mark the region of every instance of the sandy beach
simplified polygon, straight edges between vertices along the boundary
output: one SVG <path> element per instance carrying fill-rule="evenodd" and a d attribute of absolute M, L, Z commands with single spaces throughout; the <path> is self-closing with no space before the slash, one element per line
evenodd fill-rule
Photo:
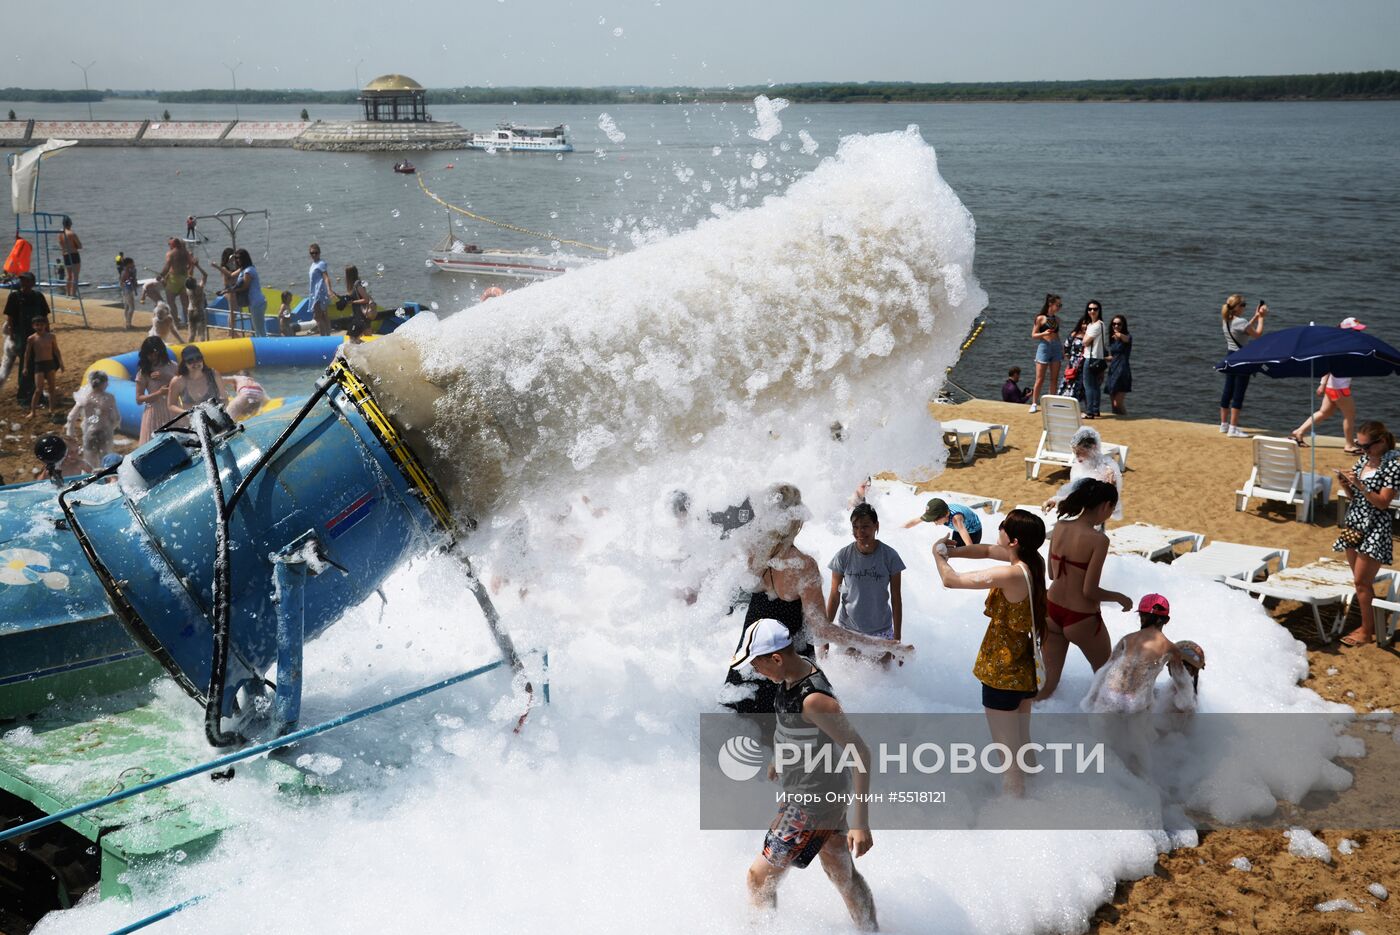
<path fill-rule="evenodd" d="M 1290 855 L 1281 831 L 1221 831 L 1204 834 L 1200 846 L 1163 856 L 1152 876 L 1120 886 L 1112 902 L 1100 908 L 1089 930 L 1102 933 L 1233 932 L 1400 932 L 1400 924 L 1391 902 L 1380 902 L 1367 894 L 1368 883 L 1400 881 L 1400 833 L 1312 828 L 1335 851 L 1331 865 Z M 1245 512 L 1235 512 L 1234 492 L 1250 474 L 1251 443 L 1221 436 L 1214 426 L 1157 419 L 1107 417 L 1096 423 L 1106 441 L 1131 445 L 1130 468 L 1125 475 L 1124 522 L 1141 521 L 1204 533 L 1208 538 L 1289 548 L 1293 566 L 1330 554 L 1336 533 L 1334 509 L 1329 504 L 1317 526 L 1295 522 L 1293 510 L 1254 501 Z M 984 446 L 973 464 L 961 465 L 955 455 L 932 486 L 1002 498 L 1009 506 L 1041 502 L 1066 481 L 1066 471 L 1043 470 L 1039 480 L 1026 479 L 1023 458 L 1033 452 L 1040 432 L 1040 416 L 1027 413 L 1025 406 L 978 400 L 955 406 L 933 405 L 934 416 L 1006 423 L 1011 427 L 1007 450 L 994 454 Z M 1395 650 L 1371 646 L 1345 650 L 1317 643 L 1310 616 L 1285 603 L 1274 612 L 1275 618 L 1308 646 L 1310 673 L 1305 684 L 1325 698 L 1366 711 L 1400 706 Z M 73 315 L 56 315 L 56 331 L 67 367 L 59 376 L 60 398 L 55 415 L 61 422 L 86 367 L 96 359 L 136 349 L 149 322 L 149 311 L 137 312 L 139 330 L 125 331 L 120 309 L 87 301 L 88 329 Z M 32 453 L 34 436 L 56 429 L 39 418 L 27 422 L 10 383 L 0 398 L 0 473 L 11 483 L 30 480 L 37 469 Z M 1319 438 L 1318 466 L 1323 472 L 1350 464 L 1338 437 Z M 1344 897 L 1365 908 L 1365 914 L 1316 912 L 1315 904 Z M 1233 869 L 1229 861 L 1243 854 L 1255 865 L 1249 874 Z M 1347 857 L 1335 853 L 1344 837 L 1360 845 Z M 1369 416 L 1364 395 L 1358 416 Z M 1337 432 L 1341 423 L 1334 421 L 1324 427 Z"/>

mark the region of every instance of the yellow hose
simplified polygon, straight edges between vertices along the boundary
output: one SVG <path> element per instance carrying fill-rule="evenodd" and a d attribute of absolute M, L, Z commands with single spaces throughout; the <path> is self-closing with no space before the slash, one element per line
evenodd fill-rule
<path fill-rule="evenodd" d="M 519 233 L 606 254 L 610 252 L 608 248 L 590 244 L 575 240 L 561 238 L 549 233 L 536 231 L 480 215 L 447 202 L 428 189 L 421 175 L 416 176 L 421 190 L 431 199 L 451 211 L 456 212 L 477 221 Z"/>

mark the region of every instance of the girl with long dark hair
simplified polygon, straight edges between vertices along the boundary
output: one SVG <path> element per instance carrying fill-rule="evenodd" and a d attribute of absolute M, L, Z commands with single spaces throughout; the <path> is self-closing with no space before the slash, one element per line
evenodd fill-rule
<path fill-rule="evenodd" d="M 168 422 L 174 416 L 168 405 L 168 387 L 177 374 L 176 366 L 171 360 L 166 344 L 158 336 L 148 336 L 142 343 L 138 352 L 138 371 L 135 381 L 135 400 L 144 406 L 138 442 L 143 444 L 150 439 L 156 429 Z"/>
<path fill-rule="evenodd" d="M 944 540 L 934 546 L 935 563 L 945 588 L 989 590 L 984 609 L 989 621 L 972 673 L 982 685 L 981 698 L 992 738 L 1014 752 L 1029 743 L 1031 702 L 1036 697 L 1038 681 L 1036 646 L 1046 627 L 1045 567 L 1038 550 L 1046 538 L 1043 519 L 1027 511 L 1014 508 L 1002 521 L 995 544 L 977 544 L 957 549 L 956 558 L 999 560 L 1007 564 L 960 573 L 951 568 Z M 1025 778 L 1016 764 L 1003 775 L 1003 788 L 1010 795 L 1023 796 Z"/>
<path fill-rule="evenodd" d="M 1117 415 L 1127 415 L 1124 396 L 1132 390 L 1132 381 L 1130 361 L 1132 341 L 1126 316 L 1120 314 L 1113 316 L 1110 323 L 1108 342 L 1109 364 L 1103 393 L 1109 396 L 1112 412 Z"/>
<path fill-rule="evenodd" d="M 1058 384 L 1063 353 L 1059 332 L 1060 326 L 1058 314 L 1062 304 L 1059 295 L 1047 294 L 1041 309 L 1034 319 L 1031 337 L 1036 343 L 1035 359 L 1036 377 L 1031 396 L 1030 412 L 1036 412 L 1043 388 L 1050 392 L 1054 392 Z"/>
<path fill-rule="evenodd" d="M 1118 491 L 1113 484 L 1087 478 L 1078 482 L 1058 504 L 1058 521 L 1050 537 L 1048 572 L 1052 583 L 1047 593 L 1046 613 L 1048 618 L 1044 646 L 1046 680 L 1036 700 L 1044 700 L 1052 695 L 1059 682 L 1069 645 L 1074 644 L 1082 651 L 1095 672 L 1110 658 L 1112 644 L 1100 611 L 1102 602 L 1118 602 L 1124 611 L 1132 610 L 1132 601 L 1125 594 L 1100 588 L 1100 580 L 1109 545 L 1108 537 L 1100 528 L 1111 516 L 1118 501 Z"/>

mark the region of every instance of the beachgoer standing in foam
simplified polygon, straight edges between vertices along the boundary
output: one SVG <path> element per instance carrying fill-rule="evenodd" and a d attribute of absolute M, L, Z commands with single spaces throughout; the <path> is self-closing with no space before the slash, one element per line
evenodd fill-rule
<path fill-rule="evenodd" d="M 762 853 L 750 866 L 747 877 L 751 906 L 772 912 L 777 909 L 776 889 L 789 868 L 804 869 L 819 855 L 822 867 L 841 895 L 858 930 L 876 931 L 878 927 L 873 895 L 852 861 L 868 852 L 873 845 L 868 819 L 869 776 L 874 764 L 870 750 L 849 723 L 824 673 L 795 650 L 787 625 L 772 619 L 758 619 L 747 625 L 730 664 L 731 669 L 750 668 L 774 684 L 772 713 L 776 714 L 775 738 L 778 743 L 802 748 L 805 756 L 779 773 L 770 762 L 768 778 L 780 782 L 784 794 L 797 800 L 782 802 L 765 838 Z M 841 762 L 841 750 L 853 749 L 864 767 L 853 774 L 821 765 Z M 854 789 L 849 826 L 844 797 Z"/>
<path fill-rule="evenodd" d="M 902 640 L 902 607 L 901 574 L 906 566 L 896 550 L 878 539 L 879 521 L 877 511 L 866 502 L 852 509 L 850 520 L 854 541 L 837 552 L 828 565 L 831 575 L 831 589 L 826 606 L 826 618 L 843 628 L 897 644 Z"/>
<path fill-rule="evenodd" d="M 1335 551 L 1343 551 L 1353 573 L 1361 624 L 1342 638 L 1343 645 L 1354 646 L 1374 642 L 1374 580 L 1381 567 L 1392 562 L 1393 513 L 1390 509 L 1400 485 L 1400 454 L 1395 451 L 1396 439 L 1380 421 L 1366 421 L 1359 426 L 1354 442 L 1363 453 L 1349 472 L 1337 471 L 1339 482 L 1349 488 L 1351 500 L 1343 522 L 1343 530 L 1333 546 Z"/>
<path fill-rule="evenodd" d="M 956 558 L 993 559 L 1008 564 L 959 573 L 951 568 L 946 543 L 940 540 L 933 548 L 937 569 L 944 588 L 989 590 L 984 609 L 989 621 L 972 673 L 981 684 L 981 699 L 993 741 L 1004 744 L 1014 754 L 1029 742 L 1031 704 L 1037 693 L 1036 644 L 1045 627 L 1046 594 L 1044 565 L 1038 551 L 1046 538 L 1043 519 L 1021 509 L 1012 509 L 1002 522 L 996 544 L 979 544 L 957 551 Z M 1025 778 L 1017 758 L 1013 756 L 1013 765 L 1003 775 L 1003 791 L 1020 798 L 1024 793 Z"/>
<path fill-rule="evenodd" d="M 788 628 L 796 653 L 813 658 L 815 643 L 836 643 L 873 656 L 891 653 L 898 659 L 913 651 L 911 646 L 836 626 L 828 620 L 817 562 L 794 544 L 809 514 L 795 485 L 779 483 L 771 486 L 756 500 L 753 521 L 736 532 L 735 538 L 747 545 L 748 569 L 754 580 L 740 638 L 755 619 L 776 619 Z M 775 688 L 768 679 L 746 679 L 732 666 L 725 675 L 727 687 L 720 698 L 726 707 L 740 713 L 771 714 Z"/>
<path fill-rule="evenodd" d="M 1300 447 L 1306 447 L 1304 436 L 1337 411 L 1341 411 L 1343 424 L 1344 453 L 1355 455 L 1362 453 L 1354 444 L 1355 402 L 1352 396 L 1351 377 L 1338 377 L 1329 373 L 1323 375 L 1315 394 L 1323 399 L 1321 407 L 1289 435 Z M 1352 316 L 1340 322 L 1339 328 L 1350 330 L 1365 330 L 1365 325 Z"/>
<path fill-rule="evenodd" d="M 1155 683 L 1163 667 L 1172 660 L 1181 658 L 1181 651 L 1163 632 L 1170 619 L 1170 603 L 1162 594 L 1150 593 L 1141 598 L 1137 608 L 1140 620 L 1140 630 L 1122 637 L 1115 646 L 1107 663 L 1097 671 L 1089 691 L 1081 703 L 1081 710 L 1093 713 L 1136 713 L 1153 708 Z M 1205 658 L 1202 654 L 1200 661 L 1203 668 Z"/>
<path fill-rule="evenodd" d="M 115 432 L 121 421 L 114 397 L 107 390 L 109 382 L 108 374 L 99 370 L 89 372 L 87 386 L 79 390 L 66 421 L 65 436 L 81 437 L 81 454 L 89 469 L 95 471 L 101 467 L 104 460 L 112 451 Z"/>
<path fill-rule="evenodd" d="M 1110 516 L 1117 502 L 1117 491 L 1114 485 L 1087 478 L 1075 483 L 1067 496 L 1059 502 L 1057 513 L 1060 518 L 1051 533 L 1048 568 L 1051 581 L 1046 604 L 1047 623 L 1043 649 L 1047 678 L 1035 700 L 1045 700 L 1053 694 L 1059 682 L 1069 645 L 1073 644 L 1081 650 L 1095 672 L 1110 658 L 1111 642 L 1100 611 L 1100 603 L 1117 601 L 1125 612 L 1132 609 L 1132 601 L 1125 594 L 1100 588 L 1100 579 L 1109 544 L 1108 538 L 1099 528 Z"/>
<path fill-rule="evenodd" d="M 1268 311 L 1267 305 L 1261 300 L 1253 315 L 1248 320 L 1242 316 L 1246 301 L 1242 294 L 1231 294 L 1221 309 L 1221 327 L 1225 337 L 1227 353 L 1236 352 L 1263 333 L 1264 321 Z M 1248 434 L 1239 429 L 1238 422 L 1250 376 L 1247 372 L 1227 371 L 1224 375 L 1224 384 L 1220 404 L 1220 432 L 1232 437 L 1249 438 Z"/>
<path fill-rule="evenodd" d="M 1076 460 L 1071 464 L 1069 481 L 1054 495 L 1045 501 L 1043 508 L 1048 511 L 1064 499 L 1079 481 L 1088 478 L 1112 484 L 1117 489 L 1118 497 L 1110 518 L 1116 520 L 1123 519 L 1123 475 L 1117 461 L 1103 451 L 1099 433 L 1092 427 L 1082 427 L 1071 436 L 1071 448 Z"/>
<path fill-rule="evenodd" d="M 329 305 L 336 297 L 331 285 L 327 263 L 321 259 L 321 252 L 318 244 L 312 243 L 308 248 L 310 263 L 308 274 L 308 301 L 318 333 L 323 336 L 330 335 L 329 314 Z"/>
<path fill-rule="evenodd" d="M 1058 313 L 1062 306 L 1060 295 L 1047 294 L 1041 310 L 1034 319 L 1031 336 L 1036 343 L 1035 354 L 1036 376 L 1030 399 L 1030 412 L 1037 412 L 1042 389 L 1054 393 L 1058 385 L 1061 365 L 1064 357 L 1064 348 L 1061 343 Z"/>

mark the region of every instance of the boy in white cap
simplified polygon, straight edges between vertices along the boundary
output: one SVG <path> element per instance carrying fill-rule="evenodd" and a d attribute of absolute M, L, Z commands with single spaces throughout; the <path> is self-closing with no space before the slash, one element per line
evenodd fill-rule
<path fill-rule="evenodd" d="M 760 618 L 747 625 L 730 668 L 749 667 L 778 685 L 775 709 L 777 717 L 775 744 L 803 747 L 803 761 L 779 771 L 770 763 L 768 778 L 779 781 L 788 798 L 818 803 L 802 806 L 790 801 L 782 804 L 766 836 L 762 853 L 748 869 L 748 887 L 753 907 L 775 911 L 777 888 L 789 867 L 806 868 L 814 857 L 820 856 L 822 867 L 841 895 L 856 926 L 865 932 L 878 930 L 873 896 L 867 883 L 855 868 L 852 857 L 860 857 L 874 845 L 868 826 L 869 765 L 873 762 L 868 747 L 848 722 L 823 671 L 794 650 L 788 628 L 776 619 Z M 803 768 L 806 762 L 821 764 L 820 748 L 834 746 L 827 763 L 840 762 L 840 748 L 851 747 L 868 769 L 854 772 L 853 828 L 847 825 L 845 803 L 840 799 L 853 785 L 847 773 Z M 837 802 L 828 802 L 828 793 L 836 793 Z"/>

